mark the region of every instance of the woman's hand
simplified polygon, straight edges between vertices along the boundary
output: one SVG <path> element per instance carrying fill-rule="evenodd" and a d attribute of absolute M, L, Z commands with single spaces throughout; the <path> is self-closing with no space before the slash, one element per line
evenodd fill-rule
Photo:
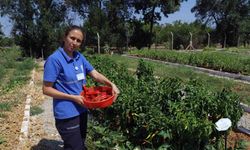
<path fill-rule="evenodd" d="M 113 101 L 116 101 L 117 98 L 120 93 L 120 92 L 116 85 L 115 84 L 111 84 L 112 90 L 113 93 L 111 94 L 115 95 L 115 97 Z"/>
<path fill-rule="evenodd" d="M 112 87 L 112 91 L 113 93 L 111 94 L 115 95 L 114 101 L 116 100 L 120 92 L 116 85 L 113 83 L 103 75 L 97 71 L 95 70 L 94 70 L 89 73 L 89 74 L 94 80 L 98 82 L 106 85 Z"/>
<path fill-rule="evenodd" d="M 82 106 L 84 106 L 84 100 L 83 102 L 84 97 L 80 95 L 72 95 L 72 100 L 76 103 Z"/>

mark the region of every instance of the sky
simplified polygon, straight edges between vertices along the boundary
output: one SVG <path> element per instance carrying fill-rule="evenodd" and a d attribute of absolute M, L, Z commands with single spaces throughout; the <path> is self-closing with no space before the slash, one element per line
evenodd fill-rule
<path fill-rule="evenodd" d="M 6 36 L 10 36 L 10 33 L 12 28 L 12 24 L 8 18 L 9 17 L 3 16 L 5 17 L 0 17 L 0 23 L 2 26 L 1 30 L 3 31 Z"/>
<path fill-rule="evenodd" d="M 195 17 L 193 13 L 191 13 L 191 8 L 195 5 L 196 1 L 197 0 L 189 0 L 182 3 L 181 4 L 180 10 L 172 14 L 168 14 L 170 15 L 167 17 L 162 16 L 162 20 L 158 22 L 161 24 L 172 23 L 175 21 L 180 20 L 181 22 L 185 22 L 190 23 L 194 21 L 195 19 Z M 12 24 L 8 18 L 9 17 L 0 17 L 0 23 L 2 26 L 2 30 L 6 36 L 10 36 L 10 33 L 12 28 Z"/>
<path fill-rule="evenodd" d="M 181 4 L 180 10 L 172 14 L 169 14 L 167 18 L 163 16 L 162 15 L 162 20 L 158 23 L 162 24 L 169 23 L 173 23 L 174 21 L 181 20 L 183 22 L 191 23 L 191 22 L 195 21 L 195 15 L 192 13 L 191 12 L 192 7 L 194 7 L 196 3 L 196 0 L 190 0 L 186 1 L 182 3 Z"/>

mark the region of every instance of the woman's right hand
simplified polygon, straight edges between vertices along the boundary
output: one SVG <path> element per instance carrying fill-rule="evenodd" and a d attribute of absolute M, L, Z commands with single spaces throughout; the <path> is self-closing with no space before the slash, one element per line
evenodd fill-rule
<path fill-rule="evenodd" d="M 83 102 L 84 97 L 80 95 L 72 95 L 58 91 L 57 89 L 53 88 L 53 84 L 55 83 L 49 82 L 44 82 L 43 85 L 43 94 L 50 96 L 54 98 L 59 99 L 71 100 L 76 103 L 82 106 L 84 106 L 84 100 Z"/>
<path fill-rule="evenodd" d="M 82 106 L 84 106 L 84 100 L 83 102 L 84 97 L 80 95 L 71 95 L 73 96 L 72 99 L 74 102 Z"/>

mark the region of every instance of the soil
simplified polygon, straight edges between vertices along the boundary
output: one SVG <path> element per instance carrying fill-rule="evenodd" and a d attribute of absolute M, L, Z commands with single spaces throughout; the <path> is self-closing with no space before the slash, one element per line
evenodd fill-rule
<path fill-rule="evenodd" d="M 12 91 L 6 94 L 0 96 L 0 101 L 13 101 L 16 103 L 13 108 L 5 113 L 5 117 L 3 118 L 0 117 L 0 144 L 2 140 L 2 144 L 0 146 L 0 150 L 10 150 L 17 149 L 18 144 L 20 147 L 20 142 L 19 140 L 21 124 L 23 119 L 26 96 L 29 94 L 32 98 L 31 103 L 31 107 L 38 106 L 44 110 L 43 113 L 36 115 L 30 117 L 29 129 L 28 136 L 25 140 L 25 142 L 20 149 L 29 150 L 27 149 L 38 150 L 46 150 L 50 149 L 57 150 L 61 150 L 63 144 L 57 131 L 55 128 L 53 115 L 52 112 L 52 99 L 42 94 L 42 90 L 43 62 L 39 62 L 39 67 L 35 70 L 34 83 L 33 88 L 30 88 L 29 84 L 19 87 Z M 236 141 L 239 141 L 240 139 L 245 140 L 250 142 L 250 136 L 236 131 L 232 131 L 228 136 L 228 147 L 233 147 Z M 250 150 L 250 145 L 248 149 Z"/>
<path fill-rule="evenodd" d="M 246 150 L 250 150 L 250 136 L 247 135 L 236 131 L 232 131 L 232 133 L 231 131 L 227 138 L 228 146 L 229 147 L 230 147 L 234 148 L 237 142 L 241 141 L 239 140 L 243 140 L 247 142 L 248 142 L 247 145 L 247 146 Z"/>
<path fill-rule="evenodd" d="M 42 89 L 43 67 L 43 62 L 39 62 L 39 67 L 35 70 L 34 79 L 34 85 L 31 87 L 28 83 L 6 94 L 0 96 L 1 102 L 5 101 L 14 100 L 16 103 L 12 109 L 3 114 L 7 117 L 0 118 L 0 136 L 3 142 L 0 145 L 0 150 L 4 149 L 5 150 L 21 149 L 24 150 L 32 149 L 33 150 L 47 150 L 49 149 L 58 150 L 62 149 L 62 145 L 63 145 L 62 141 L 59 136 L 54 124 L 54 118 L 52 112 L 52 98 L 42 95 Z M 36 115 L 30 117 L 28 136 L 24 140 L 25 142 L 23 143 L 19 140 L 22 122 L 23 121 L 25 104 L 26 98 L 27 95 L 31 95 L 31 108 L 37 106 L 43 109 L 43 113 Z"/>
<path fill-rule="evenodd" d="M 18 88 L 12 91 L 7 94 L 0 95 L 0 101 L 3 102 L 13 102 L 14 104 L 10 111 L 0 112 L 4 115 L 0 117 L 0 140 L 2 144 L 0 144 L 0 148 L 1 150 L 3 149 L 8 150 L 8 149 L 12 150 L 15 149 L 16 145 L 18 145 L 19 141 L 19 134 L 24 112 L 24 101 L 25 103 L 27 93 L 26 86 L 22 87 L 24 88 Z"/>

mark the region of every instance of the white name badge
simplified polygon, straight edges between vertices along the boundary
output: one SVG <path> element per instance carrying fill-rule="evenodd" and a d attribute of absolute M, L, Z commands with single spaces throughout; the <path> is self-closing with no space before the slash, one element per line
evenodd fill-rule
<path fill-rule="evenodd" d="M 81 80 L 85 79 L 84 73 L 80 73 L 75 76 L 77 76 L 77 80 Z"/>

